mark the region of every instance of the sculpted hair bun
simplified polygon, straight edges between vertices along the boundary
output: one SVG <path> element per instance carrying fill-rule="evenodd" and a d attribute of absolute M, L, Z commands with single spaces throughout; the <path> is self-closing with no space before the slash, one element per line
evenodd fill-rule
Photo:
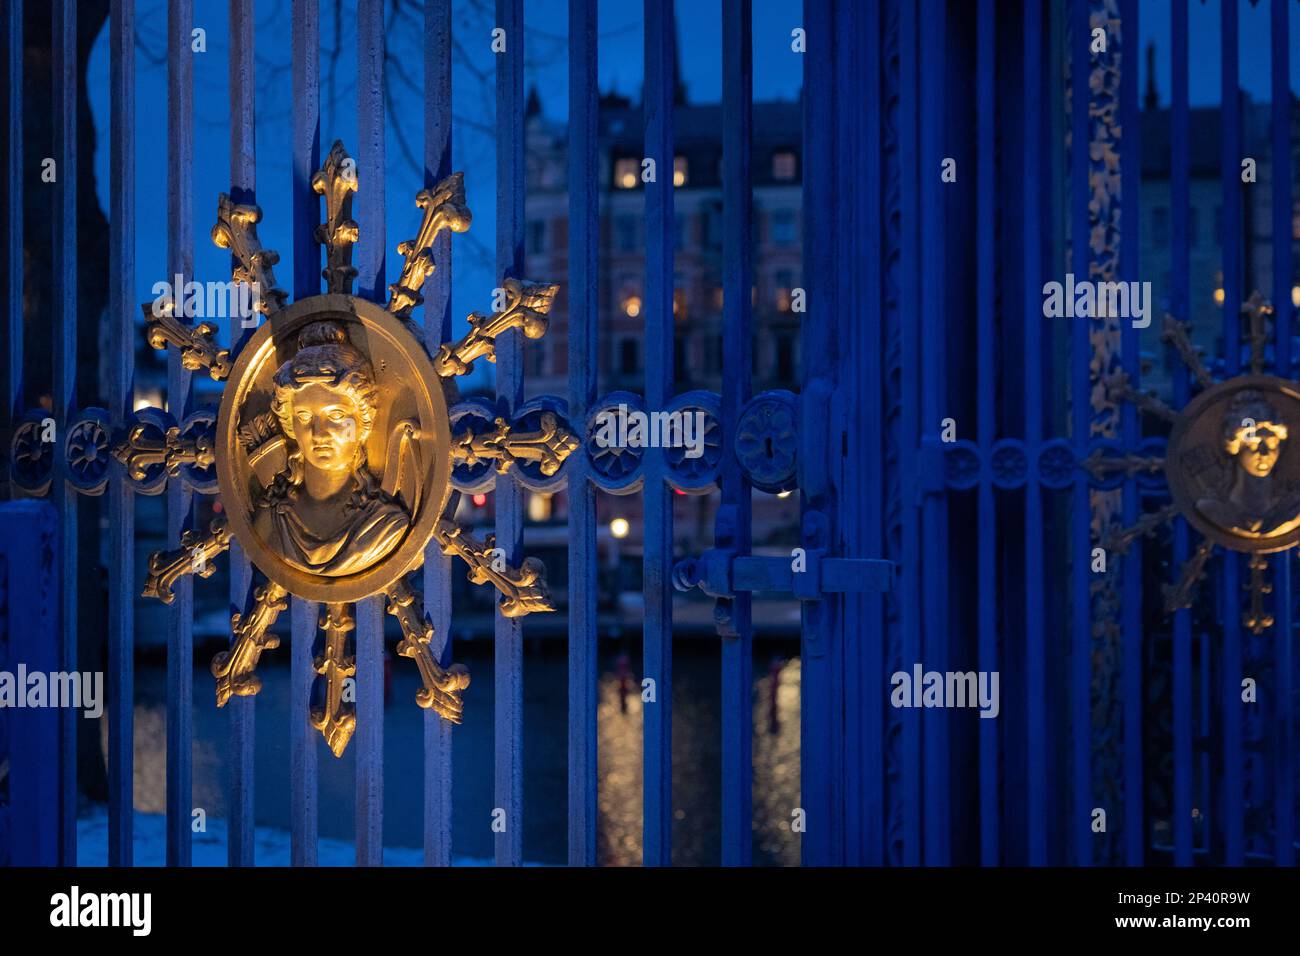
<path fill-rule="evenodd" d="M 319 321 L 306 326 L 298 336 L 298 346 L 300 350 L 315 346 L 328 345 L 339 345 L 350 344 L 345 331 L 338 323 L 331 321 Z"/>

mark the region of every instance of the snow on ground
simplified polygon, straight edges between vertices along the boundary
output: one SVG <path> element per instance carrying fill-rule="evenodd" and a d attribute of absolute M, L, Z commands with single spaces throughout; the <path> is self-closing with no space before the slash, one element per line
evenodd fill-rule
<path fill-rule="evenodd" d="M 108 832 L 107 807 L 95 805 L 78 818 L 78 866 L 103 866 L 107 864 Z M 134 819 L 134 865 L 139 866 L 165 866 L 165 815 L 136 812 Z M 227 828 L 225 819 L 208 818 L 205 831 L 192 834 L 192 860 L 195 867 L 223 867 L 227 865 Z M 290 866 L 290 834 L 288 830 L 258 826 L 255 831 L 255 863 L 260 866 Z M 320 837 L 318 841 L 318 865 L 323 866 L 355 866 L 355 845 L 350 841 Z M 384 866 L 423 866 L 423 850 L 418 848 L 384 847 Z M 489 866 L 491 861 L 455 856 L 453 866 Z"/>

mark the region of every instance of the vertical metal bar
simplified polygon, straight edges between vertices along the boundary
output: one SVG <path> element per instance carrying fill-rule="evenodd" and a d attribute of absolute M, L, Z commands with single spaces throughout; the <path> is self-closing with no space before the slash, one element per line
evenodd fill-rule
<path fill-rule="evenodd" d="M 193 66 L 191 46 L 192 0 L 168 0 L 168 86 L 167 267 L 170 281 L 188 281 L 193 274 Z M 168 619 L 167 698 L 167 864 L 173 867 L 191 865 L 193 648 L 192 635 L 192 577 L 184 576 L 177 583 Z M 168 541 L 177 543 L 191 516 L 192 494 L 180 480 L 171 480 L 166 491 L 166 528 Z M 167 401 L 169 411 L 178 422 L 185 415 L 189 394 L 191 373 L 182 364 L 178 349 L 168 350 Z"/>
<path fill-rule="evenodd" d="M 1225 374 L 1232 376 L 1240 370 L 1240 344 L 1239 325 L 1242 290 L 1241 142 L 1238 79 L 1238 0 L 1221 0 L 1221 150 L 1223 301 L 1223 332 L 1225 347 Z M 1225 555 L 1224 566 L 1223 643 L 1220 675 L 1223 724 L 1223 810 L 1224 862 L 1228 865 L 1244 864 L 1244 793 L 1240 685 L 1241 678 L 1240 559 L 1236 553 Z"/>
<path fill-rule="evenodd" d="M 1071 491 L 1071 604 L 1072 616 L 1070 678 L 1072 790 L 1066 841 L 1076 865 L 1087 866 L 1092 862 L 1091 810 L 1092 806 L 1091 755 L 1092 562 L 1091 491 L 1086 481 L 1075 481 Z M 1078 279 L 1090 277 L 1089 212 L 1089 180 L 1091 40 L 1089 0 L 1075 0 L 1071 8 L 1071 125 L 1070 210 L 1071 270 Z M 1091 402 L 1092 319 L 1079 317 L 1071 321 L 1071 430 L 1076 460 L 1084 460 L 1088 454 L 1092 415 Z"/>
<path fill-rule="evenodd" d="M 319 0 L 293 0 L 291 9 L 292 111 L 292 178 L 293 292 L 295 300 L 318 294 L 321 286 L 321 249 L 314 236 L 319 220 L 319 198 L 310 184 L 319 164 L 320 139 L 319 122 Z M 314 866 L 317 861 L 317 737 L 310 723 L 310 695 L 315 676 L 312 651 L 317 629 L 318 604 L 294 597 L 291 601 L 290 757 L 291 861 L 294 866 Z"/>
<path fill-rule="evenodd" d="M 507 49 L 497 57 L 496 82 L 497 114 L 497 209 L 496 262 L 499 279 L 522 276 L 525 178 L 523 120 L 523 73 L 524 27 L 522 0 L 496 0 L 497 26 L 505 31 Z M 495 616 L 495 807 L 506 811 L 505 829 L 494 834 L 496 864 L 517 866 L 522 863 L 523 800 L 522 796 L 523 710 L 522 669 L 522 619 L 503 617 L 498 606 Z M 522 560 L 522 488 L 509 476 L 503 476 L 496 484 L 496 546 L 505 550 L 506 560 L 514 567 Z M 523 401 L 522 333 L 513 329 L 496 340 L 496 385 L 498 406 L 509 415 Z"/>
<path fill-rule="evenodd" d="M 1275 312 L 1275 375 L 1291 379 L 1292 281 L 1291 243 L 1293 224 L 1292 196 L 1291 115 L 1289 14 L 1286 0 L 1273 0 L 1271 13 L 1272 123 L 1272 166 L 1273 300 Z M 1295 817 L 1294 640 L 1291 598 L 1291 555 L 1289 551 L 1274 555 L 1272 573 L 1274 591 L 1276 692 L 1275 696 L 1274 765 L 1275 864 L 1286 866 L 1295 865 Z"/>
<path fill-rule="evenodd" d="M 946 0 L 923 0 L 921 13 L 926 45 L 937 44 L 938 53 L 919 73 L 919 141 L 922 175 L 918 176 L 921 246 L 925 251 L 924 281 L 919 282 L 922 336 L 919 352 L 922 427 L 915 434 L 935 434 L 948 412 L 946 404 L 945 294 L 946 288 L 944 252 L 946 245 L 944 186 L 933 170 L 944 154 L 946 61 Z M 921 503 L 923 614 L 922 647 L 926 669 L 947 670 L 951 626 L 948 616 L 948 511 L 946 494 L 926 494 Z M 950 862 L 951 818 L 951 788 L 949 770 L 949 715 L 945 709 L 926 709 L 923 715 L 924 741 L 924 860 L 927 865 L 946 865 Z"/>
<path fill-rule="evenodd" d="M 1124 833 L 1125 859 L 1129 865 L 1141 865 L 1145 854 L 1145 801 L 1144 797 L 1142 567 L 1140 543 L 1136 543 L 1123 562 L 1122 683 L 1124 722 L 1123 770 L 1124 776 Z M 1138 111 L 1139 10 L 1137 0 L 1121 0 L 1121 37 L 1120 122 L 1122 131 L 1120 164 L 1122 209 L 1119 268 L 1121 281 L 1138 281 L 1141 160 L 1141 124 Z M 1121 363 L 1131 382 L 1138 388 L 1141 362 L 1139 332 L 1128 319 L 1121 319 Z M 1124 450 L 1137 453 L 1141 435 L 1138 409 L 1130 401 L 1121 407 L 1121 426 Z M 1122 491 L 1122 516 L 1126 527 L 1138 519 L 1140 500 L 1136 476 L 1128 476 Z M 1080 843 L 1085 838 L 1080 828 Z"/>
<path fill-rule="evenodd" d="M 751 181 L 752 99 L 752 0 L 722 0 L 722 19 L 724 271 L 723 362 L 721 405 L 723 433 L 732 433 L 744 404 L 750 398 L 752 366 L 752 311 L 750 291 L 753 284 L 753 235 Z M 739 593 L 731 600 L 731 636 L 723 635 L 721 704 L 722 740 L 722 811 L 721 858 L 724 866 L 748 866 L 752 858 L 752 753 L 753 703 L 751 599 L 748 593 Z M 717 545 L 745 555 L 752 549 L 750 486 L 734 454 L 723 456 Z"/>
<path fill-rule="evenodd" d="M 674 134 L 673 125 L 675 30 L 674 0 L 647 0 L 644 6 L 645 79 L 644 86 L 645 155 L 656 162 L 656 180 L 645 183 L 646 246 L 645 347 L 646 407 L 652 410 L 665 410 L 673 389 L 672 300 L 674 282 L 673 203 Z M 643 586 L 645 612 L 643 638 L 644 674 L 655 681 L 655 700 L 644 708 L 644 815 L 643 864 L 650 867 L 671 865 L 672 785 L 672 616 L 671 598 L 672 526 L 671 491 L 666 483 L 666 465 L 661 449 L 645 449 Z"/>
<path fill-rule="evenodd" d="M 135 141 L 134 0 L 112 0 L 110 11 L 110 185 L 109 298 L 110 348 L 108 402 L 112 430 L 122 429 L 133 410 L 133 362 L 137 308 L 134 300 L 135 264 Z M 131 866 L 133 861 L 134 704 L 134 492 L 121 467 L 111 467 L 107 497 L 110 544 L 108 575 L 109 627 L 108 649 L 109 731 L 109 838 L 108 863 L 112 866 Z"/>
<path fill-rule="evenodd" d="M 230 146 L 231 197 L 236 203 L 256 203 L 254 26 L 252 0 L 229 0 L 229 90 L 231 109 Z M 228 821 L 228 863 L 230 867 L 254 865 L 254 804 L 255 696 L 235 696 L 226 704 L 230 714 L 230 762 Z M 232 541 L 230 552 L 230 597 L 234 610 L 242 613 L 247 605 L 252 579 L 252 567 L 238 542 Z M 241 332 L 232 326 L 236 319 L 232 317 L 231 341 L 238 341 Z"/>
<path fill-rule="evenodd" d="M 1043 10 L 1038 0 L 1031 0 L 1024 8 L 1024 284 L 1024 424 L 1026 451 L 1030 461 L 1036 461 L 1042 438 L 1043 424 L 1042 323 L 1032 317 L 1040 308 L 1043 271 L 1042 239 L 1044 232 L 1042 195 L 1043 169 L 1043 92 L 1046 86 L 1043 49 Z M 1026 616 L 1025 678 L 1027 701 L 1027 852 L 1029 865 L 1039 866 L 1047 864 L 1047 783 L 1048 769 L 1044 610 L 1042 494 L 1035 469 L 1030 468 L 1025 489 L 1025 574 Z"/>
<path fill-rule="evenodd" d="M 425 26 L 424 89 L 425 101 L 425 184 L 430 187 L 452 173 L 452 30 L 450 0 L 425 0 Z M 451 866 L 452 769 L 452 725 L 430 710 L 424 712 L 424 857 L 426 865 Z M 424 571 L 425 606 L 435 630 L 429 651 L 444 665 L 449 663 L 451 651 L 451 561 L 435 542 L 426 548 Z M 424 336 L 431 353 L 451 338 L 451 313 L 452 251 L 451 236 L 443 231 L 434 244 L 433 254 L 437 269 L 425 283 Z"/>
<path fill-rule="evenodd" d="M 844 553 L 851 555 L 884 555 L 884 409 L 882 327 L 885 267 L 882 252 L 884 229 L 882 177 L 883 103 L 882 12 L 877 5 L 857 8 L 852 34 L 863 55 L 848 89 L 865 107 L 850 150 L 864 159 L 852 172 L 858 177 L 854 215 L 859 217 L 850 254 L 863 266 L 850 272 L 857 284 L 851 300 L 863 304 L 849 327 L 850 347 L 845 359 L 861 371 L 845 377 L 846 427 L 855 440 L 850 441 L 844 468 L 861 477 L 854 520 L 845 519 Z M 885 655 L 884 601 L 881 594 L 846 596 L 846 619 L 857 622 L 856 628 L 846 627 L 845 674 L 846 864 L 880 866 L 885 862 L 886 829 L 885 796 L 885 706 L 875 690 L 888 685 Z"/>
<path fill-rule="evenodd" d="M 1188 0 L 1173 0 L 1171 7 L 1171 177 L 1170 196 L 1171 218 L 1171 306 L 1175 321 L 1188 321 L 1190 294 L 1190 231 L 1189 147 Z M 1175 865 L 1190 866 L 1193 860 L 1192 810 L 1194 771 L 1193 762 L 1192 637 L 1190 608 L 1176 612 L 1173 624 L 1173 743 L 1174 777 L 1173 797 Z M 1172 574 L 1177 575 L 1189 554 L 1189 529 L 1185 519 L 1178 517 L 1173 525 Z M 1174 407 L 1184 407 L 1190 396 L 1189 372 L 1180 361 L 1173 372 Z"/>
<path fill-rule="evenodd" d="M 569 415 L 572 422 L 585 422 L 597 396 L 598 256 L 599 242 L 598 197 L 598 93 L 597 3 L 593 0 L 569 0 L 569 284 L 568 293 Z M 570 458 L 569 497 L 569 616 L 568 861 L 573 866 L 595 866 L 598 775 L 597 719 L 598 695 L 597 567 L 595 489 L 590 479 L 585 453 Z"/>
<path fill-rule="evenodd" d="M 24 59 L 23 0 L 11 0 L 6 4 L 5 109 L 6 114 L 5 135 L 6 150 L 4 192 L 6 199 L 5 265 L 7 282 L 4 304 L 6 313 L 7 347 L 6 393 L 3 397 L 7 426 L 3 436 L 6 452 L 10 447 L 12 430 L 23 410 L 24 400 L 23 246 L 23 101 Z M 5 484 L 9 485 L 10 477 L 5 475 Z"/>
<path fill-rule="evenodd" d="M 53 95 L 54 99 L 53 153 L 57 161 L 57 189 L 52 225 L 54 281 L 57 289 L 54 299 L 54 377 L 53 414 L 61 437 L 71 425 L 76 403 L 78 233 L 77 228 L 77 22 L 75 0 L 57 0 L 53 7 L 52 28 Z M 60 668 L 67 673 L 76 671 L 77 651 L 77 498 L 68 480 L 68 465 L 61 439 L 55 450 L 53 496 L 59 519 L 60 601 Z M 59 713 L 60 749 L 59 853 L 61 866 L 76 864 L 77 761 L 77 712 L 66 707 Z"/>
<path fill-rule="evenodd" d="M 900 297 L 914 302 L 919 293 L 922 254 L 919 209 L 919 76 L 915 52 L 921 49 L 920 11 L 913 2 L 900 2 L 899 81 L 900 250 Z M 903 499 L 901 584 L 899 606 L 901 621 L 901 658 L 904 668 L 922 662 L 920 552 L 919 516 L 914 513 L 915 499 L 905 490 Z M 922 736 L 921 716 L 915 708 L 907 708 L 902 716 L 903 865 L 914 866 L 922 864 L 924 819 Z M 902 489 L 916 489 L 919 480 L 916 441 L 922 427 L 916 363 L 921 338 L 915 322 L 903 322 L 901 336 L 899 403 L 901 410 L 900 467 Z M 805 348 L 803 355 L 825 354 L 832 346 L 830 341 L 822 341 L 820 352 Z M 831 251 L 822 251 L 829 267 L 838 268 Z M 830 734 L 831 727 L 824 723 L 819 733 Z M 823 203 L 834 203 L 833 197 L 823 196 Z M 837 118 L 842 109 L 838 104 L 832 116 Z M 805 202 L 805 208 L 820 208 Z"/>
<path fill-rule="evenodd" d="M 383 303 L 386 290 L 385 149 L 385 25 L 383 0 L 359 0 L 357 10 L 358 140 L 359 219 L 366 231 L 357 247 L 358 295 Z M 382 598 L 373 597 L 356 602 L 356 793 L 356 861 L 358 866 L 380 866 L 383 862 L 382 827 L 383 795 L 383 679 L 384 638 Z"/>
<path fill-rule="evenodd" d="M 981 0 L 977 17 L 976 91 L 977 111 L 977 315 L 978 333 L 977 432 L 981 461 L 989 462 L 996 437 L 995 390 L 996 362 L 994 352 L 997 285 L 995 251 L 997 204 L 996 124 L 998 119 L 996 88 L 997 50 L 994 0 Z M 978 644 L 979 670 L 990 673 L 998 671 L 997 592 L 996 554 L 997 548 L 996 502 L 989 468 L 982 468 L 978 493 Z M 993 720 L 984 720 L 979 725 L 980 832 L 981 864 L 995 867 L 1000 861 L 1000 764 L 998 729 Z"/>

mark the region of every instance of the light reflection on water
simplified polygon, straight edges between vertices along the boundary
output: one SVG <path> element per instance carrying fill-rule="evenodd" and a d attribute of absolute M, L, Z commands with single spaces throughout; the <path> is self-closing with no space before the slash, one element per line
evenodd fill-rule
<path fill-rule="evenodd" d="M 717 864 L 720 859 L 720 664 L 716 644 L 675 643 L 673 701 L 673 861 L 679 865 Z M 754 863 L 797 866 L 800 838 L 790 830 L 791 810 L 799 805 L 799 661 L 756 651 L 754 663 L 753 748 Z M 524 854 L 528 860 L 562 864 L 567 859 L 567 661 L 562 644 L 526 648 L 524 683 Z M 600 663 L 598 729 L 598 860 L 605 865 L 639 865 L 641 856 L 642 706 L 638 658 L 605 653 Z M 486 859 L 492 857 L 493 681 L 490 645 L 460 645 L 455 655 L 472 669 L 465 722 L 453 735 L 453 854 Z M 424 713 L 413 703 L 419 676 L 400 658 L 393 662 L 391 696 L 385 708 L 384 844 L 391 846 L 422 846 L 422 748 Z M 258 825 L 289 828 L 288 667 L 265 658 L 259 673 L 265 686 L 256 699 L 256 818 Z M 135 803 L 141 812 L 165 813 L 166 768 L 165 665 L 140 665 L 136 678 Z M 193 806 L 213 817 L 225 816 L 229 719 L 216 708 L 207 667 L 194 668 Z M 354 833 L 355 745 L 337 761 L 318 738 L 320 836 L 351 839 Z"/>

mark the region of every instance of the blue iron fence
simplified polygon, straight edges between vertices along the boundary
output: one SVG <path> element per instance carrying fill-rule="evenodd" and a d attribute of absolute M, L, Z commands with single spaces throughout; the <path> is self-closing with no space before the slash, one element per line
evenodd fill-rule
<path fill-rule="evenodd" d="M 801 392 L 752 394 L 752 0 L 722 0 L 724 346 L 721 394 L 673 395 L 674 201 L 671 175 L 646 184 L 645 407 L 709 409 L 725 438 L 694 471 L 658 448 L 644 449 L 628 473 L 591 453 L 594 413 L 620 396 L 598 397 L 599 191 L 596 0 L 569 0 L 568 395 L 525 403 L 520 331 L 497 340 L 496 413 L 516 423 L 544 407 L 561 414 L 585 444 L 553 477 L 519 466 L 496 482 L 496 544 L 517 564 L 522 555 L 523 493 L 568 487 L 569 862 L 596 864 L 597 752 L 596 491 L 644 496 L 644 675 L 655 682 L 655 702 L 644 709 L 644 861 L 672 863 L 672 589 L 698 587 L 715 600 L 722 663 L 722 862 L 750 864 L 752 801 L 752 592 L 786 589 L 802 600 L 801 806 L 803 861 L 814 864 L 1295 862 L 1295 660 L 1288 554 L 1273 558 L 1272 631 L 1243 634 L 1240 592 L 1251 572 L 1230 552 L 1209 565 L 1215 589 L 1166 619 L 1151 582 L 1174 584 L 1195 559 L 1191 528 L 1169 508 L 1158 509 L 1162 490 L 1133 463 L 1164 450 L 1143 411 L 1184 408 L 1194 391 L 1188 368 L 1173 372 L 1171 406 L 1136 394 L 1143 369 L 1139 332 L 1110 320 L 1040 321 L 1043 283 L 1067 269 L 1102 280 L 1141 280 L 1137 0 L 805 0 L 804 61 L 804 361 Z M 4 13 L 6 444 L 14 496 L 52 494 L 62 586 L 57 603 L 58 668 L 76 670 L 77 495 L 106 494 L 108 515 L 109 863 L 133 863 L 133 567 L 135 493 L 165 493 L 169 538 L 194 520 L 194 493 L 213 489 L 190 473 L 137 481 L 105 456 L 78 457 L 72 436 L 105 451 L 114 437 L 153 413 L 134 410 L 135 3 L 110 4 L 110 351 L 104 409 L 81 406 L 77 382 L 76 3 L 54 3 L 54 356 L 48 414 L 32 396 L 47 382 L 24 364 L 22 203 L 32 157 L 23 149 L 23 0 L 9 0 Z M 296 298 L 320 293 L 319 202 L 311 178 L 320 164 L 319 4 L 291 0 L 293 291 Z M 1223 375 L 1239 374 L 1248 294 L 1240 171 L 1238 0 L 1220 0 Z M 358 0 L 358 174 L 365 231 L 357 247 L 362 296 L 384 294 L 385 7 L 379 0 Z M 1273 373 L 1292 379 L 1293 149 L 1288 0 L 1271 0 Z M 497 0 L 497 276 L 521 276 L 525 219 L 523 0 Z M 193 98 L 191 0 L 168 0 L 167 274 L 192 277 Z M 378 598 L 357 604 L 356 852 L 359 866 L 382 863 L 382 627 Z M 494 805 L 506 813 L 494 841 L 498 865 L 523 863 L 523 625 L 496 615 Z M 191 857 L 192 581 L 181 579 L 168 617 L 167 863 L 187 866 Z M 317 862 L 317 744 L 307 721 L 314 677 L 311 648 L 321 607 L 293 597 L 290 624 L 292 863 Z M 1171 0 L 1171 228 L 1168 314 L 1177 323 L 1191 320 L 1189 26 L 1187 0 Z M 890 675 L 920 662 L 928 669 L 1000 672 L 1005 696 L 999 719 L 889 707 Z M 231 197 L 255 204 L 255 35 L 251 0 L 230 0 Z M 424 184 L 452 171 L 450 0 L 426 0 L 424 7 Z M 645 2 L 645 156 L 671 170 L 674 153 L 675 25 L 672 2 Z M 254 697 L 230 704 L 229 863 L 254 864 Z M 453 730 L 431 711 L 424 716 L 424 862 L 450 864 Z M 751 553 L 751 491 L 800 491 L 805 572 Z M 55 746 L 59 797 L 52 821 L 61 863 L 76 861 L 76 721 L 61 712 Z M 702 556 L 673 554 L 672 493 L 720 491 L 714 547 Z M 451 565 L 436 545 L 424 560 L 424 602 L 434 627 L 433 653 L 450 659 Z M 424 285 L 423 337 L 430 351 L 451 338 L 450 238 L 434 248 L 438 269 Z M 202 413 L 190 407 L 190 370 L 168 355 L 167 410 L 151 420 L 202 428 Z M 253 567 L 232 547 L 231 605 L 248 602 Z M 9 816 L 33 811 L 18 799 L 30 782 L 10 746 Z M 1266 673 L 1269 689 L 1257 711 L 1243 711 L 1241 678 Z M 1169 540 L 1142 541 L 1153 506 L 1173 521 Z M 1105 575 L 1093 571 L 1094 548 L 1118 539 Z M 63 437 L 53 450 L 36 437 L 47 414 Z M 463 491 L 486 480 L 458 468 L 453 484 Z M 955 184 L 939 176 L 946 159 L 959 170 Z M 946 441 L 943 422 L 952 417 L 961 438 Z M 1096 808 L 1110 820 L 1109 833 L 1094 829 Z"/>

